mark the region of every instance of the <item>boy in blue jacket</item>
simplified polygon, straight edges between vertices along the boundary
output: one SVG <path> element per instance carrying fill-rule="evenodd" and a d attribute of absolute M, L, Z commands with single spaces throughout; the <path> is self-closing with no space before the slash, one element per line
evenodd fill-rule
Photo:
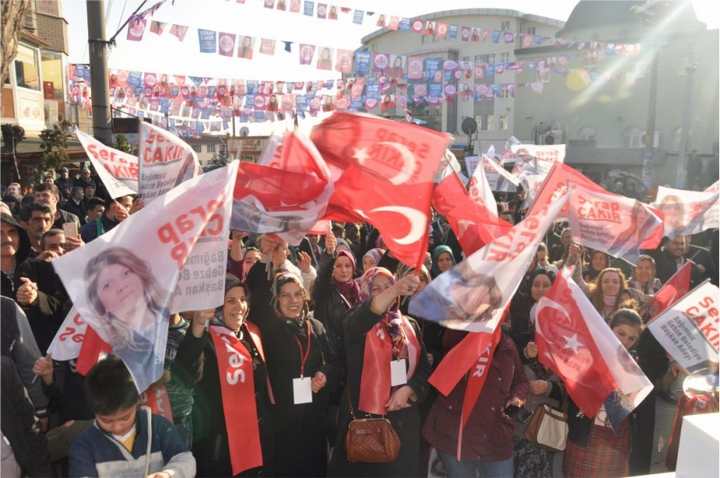
<path fill-rule="evenodd" d="M 162 417 L 152 414 L 150 410 L 140 406 L 140 398 L 135 385 L 125 365 L 117 358 L 111 356 L 97 363 L 85 379 L 87 395 L 95 414 L 95 423 L 75 440 L 70 451 L 70 477 L 106 477 L 193 478 L 196 472 L 196 461 L 172 424 Z"/>

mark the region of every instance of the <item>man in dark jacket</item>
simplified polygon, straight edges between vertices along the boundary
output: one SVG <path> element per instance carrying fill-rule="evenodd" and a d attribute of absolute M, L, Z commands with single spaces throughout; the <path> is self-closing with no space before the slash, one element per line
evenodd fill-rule
<path fill-rule="evenodd" d="M 0 292 L 5 296 L 14 298 L 16 293 L 15 280 L 16 272 L 19 266 L 30 256 L 32 251 L 29 238 L 24 228 L 16 221 L 14 217 L 6 213 L 2 213 L 0 227 L 0 247 L 1 271 Z"/>
<path fill-rule="evenodd" d="M 65 253 L 63 246 L 66 240 L 63 230 L 57 229 L 51 229 L 42 238 L 43 252 L 36 258 L 27 260 L 18 268 L 16 281 L 18 302 L 27 311 L 34 334 L 41 352 L 44 355 L 53 338 L 60 327 L 71 306 L 69 297 L 59 277 L 55 272 L 51 261 Z"/>
<path fill-rule="evenodd" d="M 33 194 L 34 202 L 47 205 L 52 211 L 54 219 L 53 228 L 58 228 L 62 229 L 64 223 L 75 223 L 79 230 L 80 226 L 80 221 L 77 215 L 59 209 L 60 196 L 58 188 L 53 184 L 45 184 L 45 183 L 36 187 Z"/>
<path fill-rule="evenodd" d="M 5 476 L 5 470 L 19 467 L 23 476 L 36 477 L 46 477 L 53 476 L 51 469 L 46 437 L 40 431 L 33 407 L 28 398 L 13 362 L 9 357 L 3 356 L 1 360 L 1 369 L 2 393 L 0 397 L 2 404 L 0 409 L 2 418 L 0 422 L 3 438 L 2 468 Z M 6 456 L 5 446 L 9 443 L 11 456 Z"/>
<path fill-rule="evenodd" d="M 81 224 L 84 224 L 84 219 L 87 213 L 84 198 L 84 191 L 82 185 L 77 184 L 72 187 L 70 195 L 62 204 L 62 209 L 77 216 L 79 219 Z"/>
<path fill-rule="evenodd" d="M 666 244 L 656 258 L 656 269 L 657 277 L 664 283 L 683 265 L 689 260 L 688 255 L 689 250 L 688 245 L 688 240 L 686 236 L 677 236 Z M 702 282 L 707 276 L 707 268 L 693 259 L 693 263 L 691 277 L 691 288 L 696 286 Z"/>

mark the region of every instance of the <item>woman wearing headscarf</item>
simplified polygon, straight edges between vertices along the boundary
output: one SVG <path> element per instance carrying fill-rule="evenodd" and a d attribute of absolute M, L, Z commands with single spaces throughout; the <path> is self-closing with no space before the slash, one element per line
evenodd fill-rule
<path fill-rule="evenodd" d="M 378 266 L 379 263 L 385 253 L 385 250 L 377 247 L 372 249 L 371 249 L 365 253 L 362 259 L 362 269 L 363 273 L 374 267 Z"/>
<path fill-rule="evenodd" d="M 272 474 L 273 428 L 270 423 L 274 399 L 267 372 L 266 359 L 261 333 L 257 326 L 247 321 L 249 310 L 247 288 L 235 277 L 229 275 L 226 281 L 224 305 L 219 309 L 194 312 L 190 328 L 179 347 L 173 367 L 173 377 L 195 390 L 195 399 L 192 412 L 193 422 L 193 453 L 197 462 L 199 477 L 231 476 L 266 476 Z M 252 382 L 248 381 L 241 364 L 247 359 L 251 365 L 247 370 L 252 372 Z M 233 461 L 252 467 L 233 474 Z M 235 418 L 245 419 L 239 425 Z M 254 413 L 256 421 L 250 420 Z"/>
<path fill-rule="evenodd" d="M 442 244 L 434 247 L 432 254 L 432 265 L 431 274 L 433 278 L 450 269 L 455 265 L 456 261 L 451 248 L 447 245 Z"/>
<path fill-rule="evenodd" d="M 309 296 L 298 276 L 293 273 L 283 272 L 275 276 L 271 289 L 272 313 L 258 317 L 266 346 L 270 379 L 275 393 L 276 405 L 274 409 L 274 475 L 280 477 L 316 477 L 325 475 L 327 456 L 326 430 L 325 425 L 331 393 L 337 386 L 340 374 L 338 362 L 323 324 L 314 318 L 309 311 Z"/>
<path fill-rule="evenodd" d="M 330 467 L 329 476 L 418 476 L 418 456 L 420 452 L 420 414 L 418 403 L 426 397 L 428 389 L 427 381 L 430 371 L 430 365 L 421 337 L 419 327 L 415 321 L 399 312 L 397 305 L 399 297 L 413 294 L 419 286 L 419 278 L 412 273 L 397 281 L 391 272 L 382 268 L 376 268 L 369 279 L 370 299 L 358 306 L 344 322 L 344 332 L 347 373 L 346 388 L 342 397 L 339 432 Z M 345 439 L 352 415 L 358 418 L 370 416 L 385 416 L 392 424 L 399 437 L 401 444 L 398 459 L 388 463 L 348 463 Z M 397 371 L 393 375 L 391 367 Z"/>

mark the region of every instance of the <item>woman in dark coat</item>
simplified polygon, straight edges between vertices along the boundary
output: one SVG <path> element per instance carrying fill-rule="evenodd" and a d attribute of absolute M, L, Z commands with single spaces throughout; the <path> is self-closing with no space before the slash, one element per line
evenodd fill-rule
<path fill-rule="evenodd" d="M 215 343 L 206 328 L 206 323 L 214 315 L 213 310 L 195 312 L 190 328 L 179 347 L 173 369 L 176 379 L 195 388 L 195 400 L 192 413 L 193 421 L 193 445 L 192 450 L 197 462 L 198 477 L 232 476 L 231 458 Z M 272 474 L 273 430 L 270 421 L 272 416 L 273 396 L 269 381 L 260 331 L 254 324 L 246 321 L 249 309 L 246 288 L 235 278 L 229 276 L 226 282 L 225 302 L 219 314 L 221 318 L 212 320 L 211 327 L 227 328 L 237 337 L 252 357 L 255 398 L 263 462 L 263 466 L 242 472 L 243 476 L 267 476 Z M 243 423 L 243 433 L 249 433 L 250 427 Z"/>
<path fill-rule="evenodd" d="M 346 390 L 342 395 L 339 431 L 328 475 L 353 477 L 374 476 L 419 476 L 418 458 L 420 451 L 420 413 L 418 404 L 427 395 L 430 364 L 422 341 L 420 328 L 415 321 L 400 314 L 396 306 L 398 297 L 413 294 L 418 287 L 419 279 L 414 275 L 407 275 L 396 283 L 391 272 L 382 268 L 377 268 L 373 277 L 369 278 L 371 299 L 358 306 L 344 321 L 344 331 L 347 372 Z M 345 439 L 351 418 L 350 404 L 357 418 L 384 415 L 390 420 L 401 441 L 399 456 L 394 462 L 373 464 L 348 462 L 345 445 Z M 404 366 L 405 376 L 399 379 L 396 386 L 391 385 L 391 364 L 386 362 L 397 361 Z"/>
<path fill-rule="evenodd" d="M 276 400 L 274 412 L 274 475 L 280 477 L 317 477 L 325 475 L 327 459 L 327 447 L 325 423 L 331 393 L 337 386 L 341 369 L 337 365 L 337 360 L 324 326 L 308 312 L 309 298 L 300 278 L 296 274 L 285 272 L 276 276 L 271 287 L 273 314 L 258 316 L 258 324 L 262 331 L 268 359 L 268 369 Z"/>

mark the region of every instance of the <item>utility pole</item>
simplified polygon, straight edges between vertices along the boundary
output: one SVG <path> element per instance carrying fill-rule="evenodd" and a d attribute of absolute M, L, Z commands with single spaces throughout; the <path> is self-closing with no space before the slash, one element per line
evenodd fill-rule
<path fill-rule="evenodd" d="M 106 39 L 105 23 L 104 22 L 105 4 L 104 0 L 86 0 L 88 25 L 88 34 L 91 80 L 92 109 L 93 119 L 93 132 L 96 139 L 107 145 L 112 146 L 111 111 L 109 105 L 109 96 L 107 51 L 108 43 Z"/>
<path fill-rule="evenodd" d="M 696 68 L 694 56 L 694 42 L 691 40 L 688 47 L 688 64 L 685 69 L 686 79 L 684 106 L 682 121 L 681 142 L 678 165 L 677 178 L 677 187 L 681 189 L 686 188 L 687 184 L 688 152 L 689 146 L 689 135 L 690 131 L 693 107 L 692 102 L 692 96 L 694 85 L 694 73 Z M 696 162 L 698 158 L 693 158 Z"/>
<path fill-rule="evenodd" d="M 646 187 L 651 187 L 654 178 L 653 169 L 657 167 L 654 141 L 656 125 L 657 92 L 658 80 L 659 58 L 659 50 L 655 47 L 652 52 L 653 57 L 651 67 L 648 103 L 648 111 L 646 131 L 645 136 L 645 150 L 643 154 L 642 177 L 644 183 Z"/>

